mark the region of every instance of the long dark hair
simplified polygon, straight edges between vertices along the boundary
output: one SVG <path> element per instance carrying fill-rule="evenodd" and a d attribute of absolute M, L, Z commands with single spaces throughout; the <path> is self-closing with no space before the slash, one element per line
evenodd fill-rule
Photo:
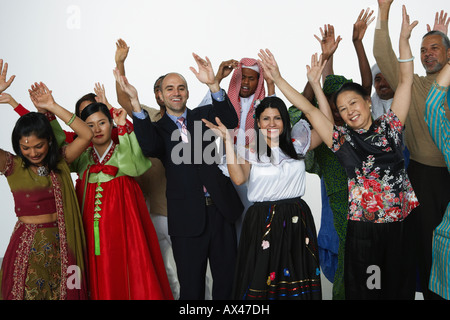
<path fill-rule="evenodd" d="M 265 140 L 258 126 L 258 121 L 261 115 L 265 109 L 269 108 L 273 108 L 278 110 L 281 116 L 283 124 L 283 131 L 279 135 L 279 146 L 282 151 L 288 156 L 294 159 L 300 159 L 300 156 L 296 153 L 291 137 L 291 129 L 289 114 L 286 106 L 284 102 L 280 98 L 276 97 L 265 97 L 260 103 L 255 110 L 255 115 L 256 145 L 257 152 L 258 158 L 267 151 L 267 156 L 271 157 L 271 150 L 269 146 L 265 143 Z"/>
<path fill-rule="evenodd" d="M 19 141 L 23 137 L 27 137 L 33 135 L 40 139 L 46 139 L 49 145 L 48 152 L 43 161 L 50 171 L 59 172 L 57 168 L 57 164 L 61 156 L 54 133 L 49 121 L 43 113 L 31 112 L 24 115 L 18 119 L 13 130 L 11 139 L 14 152 L 21 157 L 26 168 L 33 164 L 26 158 L 22 154 Z"/>

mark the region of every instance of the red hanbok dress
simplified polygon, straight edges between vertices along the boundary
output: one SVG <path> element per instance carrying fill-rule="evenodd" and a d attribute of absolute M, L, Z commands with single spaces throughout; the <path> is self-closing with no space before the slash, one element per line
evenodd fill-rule
<path fill-rule="evenodd" d="M 105 152 L 104 158 L 100 159 L 93 147 L 89 147 L 72 165 L 72 171 L 76 171 L 82 179 L 78 194 L 86 236 L 88 257 L 87 266 L 89 283 L 90 299 L 101 300 L 152 300 L 173 299 L 166 273 L 156 234 L 141 189 L 133 177 L 141 175 L 151 167 L 151 161 L 143 155 L 134 133 L 128 128 L 119 126 L 119 145 L 111 141 L 110 149 Z"/>

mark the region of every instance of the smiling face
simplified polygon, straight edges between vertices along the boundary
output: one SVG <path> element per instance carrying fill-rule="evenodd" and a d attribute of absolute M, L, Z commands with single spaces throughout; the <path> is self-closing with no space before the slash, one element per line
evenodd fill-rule
<path fill-rule="evenodd" d="M 182 115 L 186 108 L 186 104 L 189 97 L 189 93 L 185 79 L 180 75 L 175 73 L 171 73 L 166 76 L 162 81 L 159 96 L 164 103 L 164 107 L 165 106 L 168 113 L 175 116 L 179 116 Z"/>
<path fill-rule="evenodd" d="M 259 79 L 259 73 L 254 70 L 247 68 L 242 68 L 242 78 L 241 83 L 240 94 L 239 92 L 240 97 L 246 98 L 249 97 L 255 93 L 258 85 Z"/>
<path fill-rule="evenodd" d="M 278 145 L 278 140 L 280 135 L 283 131 L 284 126 L 282 118 L 280 113 L 278 109 L 269 107 L 268 106 L 261 114 L 257 120 L 257 124 L 259 128 L 266 140 L 268 146 L 271 147 Z"/>
<path fill-rule="evenodd" d="M 368 130 L 372 123 L 372 119 L 370 109 L 370 99 L 365 98 L 356 92 L 351 90 L 342 92 L 337 96 L 336 103 L 338 109 L 341 117 L 346 124 L 351 128 L 355 130 L 361 129 Z"/>
<path fill-rule="evenodd" d="M 394 97 L 394 92 L 392 89 L 389 84 L 381 73 L 379 73 L 375 75 L 374 80 L 374 87 L 378 96 L 383 100 L 388 100 Z"/>
<path fill-rule="evenodd" d="M 47 139 L 42 139 L 37 137 L 37 136 L 33 134 L 29 136 L 22 137 L 19 141 L 20 150 L 23 156 L 32 164 L 36 166 L 40 166 L 44 165 L 44 161 L 49 151 L 49 144 Z"/>
<path fill-rule="evenodd" d="M 99 111 L 92 114 L 86 118 L 85 122 L 91 129 L 94 134 L 92 141 L 93 144 L 97 149 L 103 147 L 108 146 L 111 140 L 112 123 L 111 123 L 106 115 L 103 112 Z"/>
<path fill-rule="evenodd" d="M 450 48 L 448 49 L 444 46 L 442 36 L 436 34 L 426 36 L 422 41 L 421 50 L 421 61 L 428 75 L 429 74 L 433 74 L 440 71 L 445 65 L 448 61 L 450 57 Z"/>

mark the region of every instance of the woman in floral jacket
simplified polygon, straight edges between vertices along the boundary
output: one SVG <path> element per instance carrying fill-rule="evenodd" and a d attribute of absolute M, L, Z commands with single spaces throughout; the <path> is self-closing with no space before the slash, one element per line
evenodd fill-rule
<path fill-rule="evenodd" d="M 361 86 L 353 83 L 344 84 L 335 94 L 335 103 L 344 122 L 344 126 L 335 126 L 328 102 L 321 88 L 319 80 L 326 62 L 314 55 L 308 70 L 308 79 L 314 90 L 320 109 L 316 108 L 282 78 L 272 54 L 267 50 L 260 53 L 266 74 L 270 75 L 287 99 L 304 113 L 324 142 L 335 154 L 347 172 L 349 193 L 349 209 L 344 264 L 344 276 L 346 299 L 415 299 L 415 272 L 407 216 L 418 203 L 405 169 L 402 147 L 402 130 L 410 105 L 413 76 L 413 60 L 409 43 L 409 37 L 417 22 L 410 23 L 405 7 L 403 7 L 403 20 L 399 44 L 400 79 L 390 111 L 376 120 L 372 119 L 370 110 L 371 104 L 370 97 Z"/>

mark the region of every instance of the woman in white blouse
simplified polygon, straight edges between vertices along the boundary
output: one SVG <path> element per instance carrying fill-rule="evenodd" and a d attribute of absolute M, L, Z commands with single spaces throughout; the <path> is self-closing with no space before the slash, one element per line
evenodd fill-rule
<path fill-rule="evenodd" d="M 321 299 L 320 271 L 316 231 L 312 214 L 306 202 L 301 199 L 305 192 L 305 166 L 303 158 L 308 150 L 319 145 L 321 141 L 315 131 L 310 129 L 306 121 L 301 120 L 291 129 L 287 107 L 281 99 L 276 97 L 267 97 L 256 107 L 255 114 L 256 141 L 252 148 L 234 147 L 232 133 L 216 117 L 217 126 L 205 120 L 206 125 L 224 138 L 226 149 L 226 165 L 222 166 L 225 173 L 238 185 L 248 181 L 248 198 L 253 204 L 247 211 L 241 232 L 232 299 Z"/>

